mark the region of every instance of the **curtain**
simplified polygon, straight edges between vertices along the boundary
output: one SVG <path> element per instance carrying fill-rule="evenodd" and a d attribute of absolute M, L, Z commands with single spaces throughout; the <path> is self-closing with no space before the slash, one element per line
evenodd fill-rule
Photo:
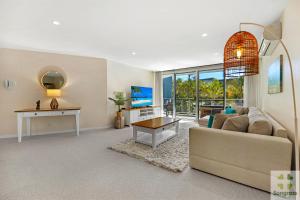
<path fill-rule="evenodd" d="M 260 85 L 260 77 L 259 75 L 255 75 L 253 76 L 248 76 L 244 77 L 244 106 L 247 107 L 256 107 L 261 108 L 261 104 Z"/>

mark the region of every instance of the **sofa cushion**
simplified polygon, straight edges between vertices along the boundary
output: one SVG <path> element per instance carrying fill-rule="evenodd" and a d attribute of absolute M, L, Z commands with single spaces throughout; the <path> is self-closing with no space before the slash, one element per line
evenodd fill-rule
<path fill-rule="evenodd" d="M 241 115 L 248 114 L 249 110 L 248 107 L 236 106 L 232 107 L 235 109 L 237 114 Z"/>
<path fill-rule="evenodd" d="M 262 114 L 258 114 L 258 115 L 247 116 L 249 117 L 249 123 L 248 132 L 251 133 L 259 134 L 264 135 L 272 135 L 272 125 L 270 121 Z"/>
<path fill-rule="evenodd" d="M 249 119 L 251 117 L 259 116 L 263 116 L 263 114 L 258 108 L 254 107 L 249 107 L 248 114 Z"/>
<path fill-rule="evenodd" d="M 243 107 L 243 114 L 248 114 L 249 112 L 249 108 L 247 107 Z"/>
<path fill-rule="evenodd" d="M 265 114 L 265 116 L 272 124 L 272 135 L 277 137 L 288 138 L 288 132 L 286 128 L 285 128 L 274 119 L 268 114 Z"/>
<path fill-rule="evenodd" d="M 232 117 L 237 116 L 237 114 L 224 114 L 218 113 L 217 115 L 216 113 L 213 121 L 212 128 L 219 129 L 221 129 L 226 119 Z"/>
<path fill-rule="evenodd" d="M 237 131 L 240 132 L 246 132 L 248 128 L 249 123 L 249 119 L 247 115 L 240 115 L 242 116 L 238 116 L 227 118 L 224 123 L 222 127 L 223 130 Z"/>

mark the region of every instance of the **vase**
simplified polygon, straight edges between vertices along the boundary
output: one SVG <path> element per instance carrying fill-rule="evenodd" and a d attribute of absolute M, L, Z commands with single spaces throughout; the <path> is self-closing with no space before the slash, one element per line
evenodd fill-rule
<path fill-rule="evenodd" d="M 118 129 L 124 128 L 125 120 L 124 115 L 123 117 L 122 112 L 117 112 L 117 114 L 115 118 L 115 128 Z"/>

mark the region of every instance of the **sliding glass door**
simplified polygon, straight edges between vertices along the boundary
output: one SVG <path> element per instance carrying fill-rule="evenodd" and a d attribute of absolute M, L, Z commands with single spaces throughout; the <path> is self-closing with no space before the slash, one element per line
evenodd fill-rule
<path fill-rule="evenodd" d="M 176 74 L 175 93 L 175 102 L 176 116 L 183 117 L 190 117 L 195 118 L 196 114 L 196 72 L 187 72 L 189 73 L 184 73 Z"/>
<path fill-rule="evenodd" d="M 244 78 L 242 77 L 224 78 L 223 69 L 203 70 L 200 68 L 191 72 L 165 74 L 162 78 L 164 115 L 171 117 L 180 117 L 203 120 L 203 122 L 207 121 L 209 115 L 213 115 L 222 111 L 227 106 L 243 106 L 243 102 Z"/>
<path fill-rule="evenodd" d="M 198 87 L 199 95 L 198 101 L 199 113 L 199 119 L 203 118 L 207 118 L 208 115 L 212 115 L 221 112 L 224 108 L 224 75 L 223 70 L 210 70 L 208 71 L 199 71 Z"/>
<path fill-rule="evenodd" d="M 243 106 L 244 81 L 244 77 L 234 77 L 230 78 L 226 78 L 226 106 Z"/>

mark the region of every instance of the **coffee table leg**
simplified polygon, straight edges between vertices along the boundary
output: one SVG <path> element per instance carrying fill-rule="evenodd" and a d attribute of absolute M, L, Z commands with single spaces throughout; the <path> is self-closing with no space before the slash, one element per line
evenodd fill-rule
<path fill-rule="evenodd" d="M 176 122 L 176 128 L 175 129 L 177 135 L 179 132 L 179 122 Z"/>
<path fill-rule="evenodd" d="M 154 133 L 156 132 L 152 133 L 152 146 L 153 150 L 156 149 L 156 133 Z"/>
<path fill-rule="evenodd" d="M 137 141 L 137 129 L 134 125 L 133 127 L 133 137 L 134 141 Z"/>

